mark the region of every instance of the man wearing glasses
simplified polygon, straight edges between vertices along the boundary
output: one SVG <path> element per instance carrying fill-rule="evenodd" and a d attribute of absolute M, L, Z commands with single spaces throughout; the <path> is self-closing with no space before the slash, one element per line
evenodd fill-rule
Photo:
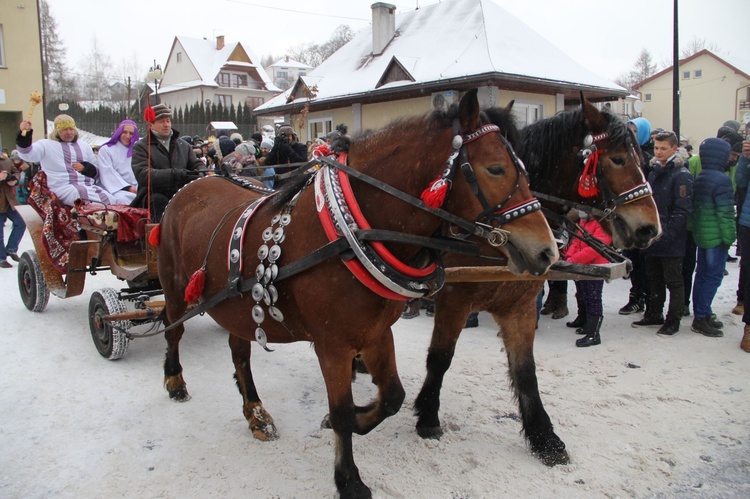
<path fill-rule="evenodd" d="M 651 162 L 652 170 L 648 177 L 653 191 L 653 197 L 658 210 L 663 231 L 662 236 L 648 248 L 644 249 L 646 273 L 649 281 L 649 294 L 643 319 L 632 323 L 634 327 L 660 326 L 657 334 L 671 336 L 678 332 L 684 306 L 684 282 L 682 276 L 682 269 L 687 233 L 686 225 L 692 206 L 693 178 L 687 168 L 687 155 L 683 148 L 678 150 L 678 142 L 676 133 L 670 131 L 657 134 L 654 138 L 654 157 Z M 669 303 L 666 318 L 662 315 L 666 297 L 666 290 L 669 290 Z"/>

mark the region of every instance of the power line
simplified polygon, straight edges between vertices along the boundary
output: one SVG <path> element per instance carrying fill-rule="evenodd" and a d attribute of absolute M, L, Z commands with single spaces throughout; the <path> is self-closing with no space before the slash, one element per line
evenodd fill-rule
<path fill-rule="evenodd" d="M 280 11 L 292 13 L 310 15 L 322 17 L 336 18 L 359 21 L 370 22 L 372 19 L 367 19 L 351 17 L 315 12 L 297 10 L 278 7 L 274 7 L 252 3 L 239 0 L 225 0 L 230 3 L 235 3 L 248 6 Z"/>

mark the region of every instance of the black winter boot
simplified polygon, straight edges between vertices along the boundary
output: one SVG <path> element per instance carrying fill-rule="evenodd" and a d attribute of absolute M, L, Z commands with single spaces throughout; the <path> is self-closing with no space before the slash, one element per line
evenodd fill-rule
<path fill-rule="evenodd" d="M 550 315 L 553 311 L 555 307 L 556 299 L 558 293 L 555 289 L 550 289 L 546 299 L 540 311 L 540 315 Z"/>
<path fill-rule="evenodd" d="M 586 317 L 585 302 L 580 298 L 577 292 L 576 298 L 578 310 L 576 318 L 572 321 L 566 322 L 566 327 L 575 328 L 580 328 L 584 326 L 586 321 Z"/>
<path fill-rule="evenodd" d="M 586 318 L 586 323 L 582 331 L 587 335 L 576 341 L 576 347 L 587 347 L 601 344 L 600 332 L 600 328 L 603 320 L 603 316 L 596 316 L 588 315 Z"/>
<path fill-rule="evenodd" d="M 671 336 L 675 334 L 679 331 L 680 323 L 680 318 L 678 317 L 671 316 L 668 314 L 665 320 L 664 324 L 657 332 L 657 334 Z"/>

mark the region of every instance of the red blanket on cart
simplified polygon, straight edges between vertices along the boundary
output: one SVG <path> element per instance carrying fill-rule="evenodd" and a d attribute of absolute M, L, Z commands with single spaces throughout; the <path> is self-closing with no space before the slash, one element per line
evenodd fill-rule
<path fill-rule="evenodd" d="M 74 218 L 70 207 L 63 204 L 55 194 L 48 188 L 45 173 L 40 170 L 29 183 L 30 192 L 28 202 L 44 220 L 43 224 L 42 241 L 52 263 L 61 273 L 66 273 L 70 246 L 74 241 L 80 240 L 78 219 Z M 85 216 L 95 212 L 108 211 L 117 213 L 117 242 L 133 241 L 144 237 L 145 231 L 145 220 L 148 216 L 147 210 L 123 205 L 103 205 L 80 200 L 76 202 L 77 215 L 85 223 L 89 223 Z"/>

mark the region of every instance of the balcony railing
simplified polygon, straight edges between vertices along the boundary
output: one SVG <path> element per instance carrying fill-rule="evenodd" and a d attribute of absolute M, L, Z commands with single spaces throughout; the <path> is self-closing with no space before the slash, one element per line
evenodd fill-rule
<path fill-rule="evenodd" d="M 741 100 L 739 104 L 739 109 L 743 110 L 744 109 L 750 109 L 750 100 Z"/>

